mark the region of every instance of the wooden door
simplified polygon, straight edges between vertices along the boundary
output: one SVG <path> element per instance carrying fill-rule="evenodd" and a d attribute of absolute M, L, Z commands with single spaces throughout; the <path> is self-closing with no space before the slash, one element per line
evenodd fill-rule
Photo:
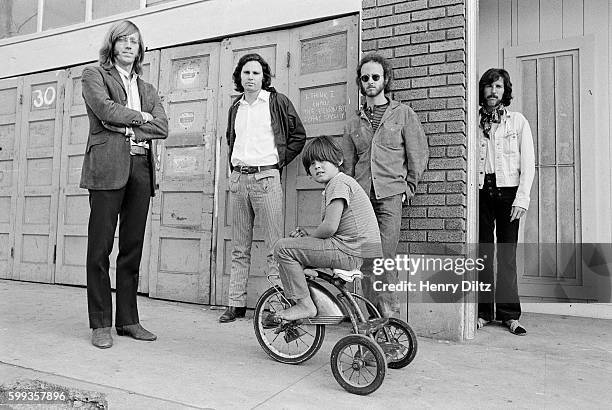
<path fill-rule="evenodd" d="M 276 32 L 245 36 L 224 40 L 221 47 L 220 78 L 220 91 L 221 99 L 217 142 L 220 154 L 217 168 L 218 180 L 217 199 L 218 205 L 217 220 L 216 261 L 213 303 L 222 305 L 226 305 L 228 301 L 229 278 L 231 266 L 232 234 L 232 214 L 230 196 L 227 182 L 229 175 L 228 145 L 225 135 L 227 124 L 227 114 L 231 103 L 238 94 L 234 89 L 232 74 L 240 57 L 248 53 L 258 53 L 267 61 L 271 68 L 272 74 L 272 85 L 279 92 L 287 94 L 288 76 L 287 61 L 290 33 L 286 30 Z M 267 251 L 265 246 L 263 232 L 260 222 L 256 217 L 251 254 L 251 265 L 247 292 L 248 296 L 247 305 L 253 307 L 262 291 L 269 286 L 265 278 L 267 267 L 266 257 Z"/>
<path fill-rule="evenodd" d="M 86 65 L 70 68 L 67 72 L 62 138 L 60 182 L 57 231 L 57 249 L 55 283 L 78 285 L 86 285 L 87 230 L 89 214 L 89 198 L 88 191 L 79 187 L 82 165 L 88 136 L 89 124 L 84 101 L 82 97 L 81 76 L 83 69 Z M 150 251 L 151 223 L 149 213 L 140 269 L 138 292 L 148 293 L 148 275 Z M 144 56 L 142 78 L 157 87 L 159 71 L 159 51 L 149 51 Z M 118 228 L 115 234 L 115 242 L 110 259 L 110 274 L 112 287 L 115 288 L 116 260 L 118 249 Z"/>
<path fill-rule="evenodd" d="M 15 255 L 14 276 L 20 280 L 53 283 L 54 271 L 59 182 L 61 135 L 65 70 L 25 76 L 24 80 L 23 97 L 24 106 L 22 114 L 19 165 L 19 176 L 17 206 L 15 229 Z"/>
<path fill-rule="evenodd" d="M 58 214 L 56 271 L 55 282 L 61 284 L 86 285 L 86 278 L 87 229 L 89 214 L 88 191 L 79 187 L 82 166 L 88 136 L 89 124 L 84 101 L 82 97 L 81 76 L 84 66 L 67 69 L 66 91 L 65 95 L 62 139 L 59 201 Z"/>
<path fill-rule="evenodd" d="M 588 300 L 592 294 L 593 276 L 583 270 L 582 245 L 582 224 L 581 205 L 583 200 L 581 174 L 586 170 L 588 174 L 593 163 L 580 161 L 584 138 L 594 135 L 589 115 L 592 111 L 592 99 L 589 95 L 592 82 L 592 52 L 587 42 L 580 38 L 553 41 L 530 46 L 514 47 L 506 50 L 506 64 L 514 81 L 516 109 L 524 114 L 530 124 L 534 140 L 536 159 L 536 173 L 531 192 L 531 203 L 526 217 L 521 226 L 521 235 L 525 246 L 519 246 L 519 292 L 521 297 L 551 300 Z"/>
<path fill-rule="evenodd" d="M 160 91 L 169 120 L 169 137 L 157 145 L 160 167 L 158 183 L 159 189 L 153 202 L 149 292 L 150 296 L 167 299 L 203 303 L 210 303 L 210 281 L 214 187 L 216 106 L 219 63 L 219 43 L 188 46 L 161 50 Z"/>
<path fill-rule="evenodd" d="M 354 80 L 356 67 L 358 63 L 358 16 L 353 16 L 324 22 L 293 29 L 291 33 L 291 58 L 289 95 L 300 115 L 305 127 L 308 140 L 321 135 L 333 136 L 340 146 L 345 123 L 357 110 L 359 103 L 359 91 Z M 287 183 L 285 217 L 285 232 L 290 232 L 297 226 L 303 227 L 310 231 L 317 227 L 321 221 L 321 192 L 323 187 L 308 176 L 302 164 L 301 154 L 287 168 Z"/>
<path fill-rule="evenodd" d="M 21 105 L 23 78 L 0 80 L 0 278 L 9 279 L 13 277 L 13 269 L 15 238 L 15 218 L 17 210 L 17 204 L 19 156 L 21 125 L 21 114 L 23 105 Z"/>

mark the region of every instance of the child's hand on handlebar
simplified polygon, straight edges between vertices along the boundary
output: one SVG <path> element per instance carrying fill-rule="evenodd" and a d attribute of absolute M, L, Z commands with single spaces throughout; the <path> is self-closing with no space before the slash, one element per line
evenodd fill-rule
<path fill-rule="evenodd" d="M 289 233 L 289 235 L 291 238 L 295 238 L 308 236 L 308 233 L 304 230 L 298 226 L 295 230 Z"/>

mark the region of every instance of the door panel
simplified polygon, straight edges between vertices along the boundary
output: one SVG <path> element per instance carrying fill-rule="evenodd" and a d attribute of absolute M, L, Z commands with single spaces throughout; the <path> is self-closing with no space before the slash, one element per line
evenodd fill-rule
<path fill-rule="evenodd" d="M 58 201 L 63 95 L 65 76 L 65 70 L 27 76 L 24 78 L 23 99 L 24 105 L 21 124 L 20 159 L 20 167 L 15 232 L 15 259 L 14 272 L 19 280 L 53 283 L 54 271 L 54 255 L 56 240 L 57 208 Z"/>
<path fill-rule="evenodd" d="M 581 244 L 583 240 L 582 187 L 584 183 L 580 176 L 594 164 L 581 161 L 581 137 L 593 135 L 591 122 L 584 115 L 592 112 L 590 94 L 592 79 L 588 62 L 592 59 L 592 51 L 581 37 L 505 49 L 505 65 L 513 79 L 517 79 L 514 87 L 516 110 L 523 113 L 529 122 L 533 134 L 536 158 L 536 173 L 531 192 L 531 205 L 521 228 L 523 241 L 527 246 L 521 247 L 518 261 L 520 296 L 535 300 L 592 300 L 594 277 L 584 265 Z"/>
<path fill-rule="evenodd" d="M 305 126 L 308 139 L 323 135 L 333 136 L 340 146 L 344 125 L 357 109 L 359 102 L 359 92 L 353 79 L 358 60 L 358 17 L 346 17 L 302 27 L 291 30 L 291 54 L 293 62 L 290 68 L 290 89 L 289 96 L 296 107 Z M 285 224 L 286 234 L 298 226 L 313 230 L 321 221 L 321 192 L 323 187 L 308 176 L 302 164 L 301 154 L 287 168 L 287 186 L 293 188 L 286 191 Z"/>
<path fill-rule="evenodd" d="M 13 270 L 15 238 L 15 218 L 17 207 L 19 156 L 21 125 L 21 114 L 23 105 L 19 103 L 23 85 L 23 78 L 0 80 L 0 278 L 9 279 L 13 278 Z"/>
<path fill-rule="evenodd" d="M 217 139 L 220 153 L 218 168 L 218 214 L 216 262 L 213 303 L 225 305 L 228 300 L 229 277 L 231 268 L 232 232 L 232 214 L 230 196 L 227 182 L 229 175 L 228 143 L 225 134 L 227 126 L 227 114 L 232 101 L 239 95 L 234 89 L 232 74 L 240 57 L 248 53 L 258 53 L 267 61 L 271 68 L 272 74 L 272 86 L 279 92 L 287 94 L 288 79 L 287 60 L 287 54 L 289 50 L 289 33 L 286 29 L 276 32 L 245 36 L 224 40 L 221 49 L 220 72 L 220 89 L 221 99 L 219 121 L 219 131 Z M 266 256 L 267 252 L 264 242 L 263 230 L 258 219 L 256 217 L 251 254 L 251 264 L 247 292 L 248 297 L 247 306 L 254 307 L 258 297 L 268 286 L 265 276 L 267 271 Z"/>
<path fill-rule="evenodd" d="M 210 275 L 214 189 L 216 102 L 216 92 L 218 84 L 219 43 L 181 47 L 165 50 L 161 52 L 160 91 L 169 120 L 169 137 L 157 145 L 160 168 L 158 183 L 159 190 L 153 202 L 149 294 L 153 297 L 199 303 L 210 303 Z"/>

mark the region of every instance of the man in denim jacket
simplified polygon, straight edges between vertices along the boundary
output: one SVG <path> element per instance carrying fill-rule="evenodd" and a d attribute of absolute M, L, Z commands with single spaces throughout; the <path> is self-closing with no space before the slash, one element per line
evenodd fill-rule
<path fill-rule="evenodd" d="M 505 70 L 492 68 L 485 72 L 479 82 L 480 123 L 479 136 L 480 153 L 479 158 L 479 230 L 480 256 L 484 262 L 484 268 L 479 274 L 479 280 L 484 283 L 494 284 L 493 261 L 495 251 L 497 258 L 497 282 L 494 287 L 495 291 L 496 315 L 494 316 L 493 292 L 481 292 L 479 296 L 477 328 L 481 328 L 495 318 L 507 326 L 512 333 L 518 335 L 525 335 L 527 330 L 518 322 L 521 312 L 517 285 L 516 246 L 518 239 L 519 221 L 525 214 L 529 205 L 531 187 L 535 172 L 535 162 L 533 140 L 529 124 L 522 114 L 506 110 L 512 100 L 512 86 L 509 75 Z"/>
<path fill-rule="evenodd" d="M 384 95 L 389 92 L 392 79 L 392 70 L 388 61 L 378 54 L 369 54 L 362 58 L 357 68 L 357 82 L 362 94 L 366 96 L 366 102 L 354 118 L 349 120 L 345 128 L 343 142 L 346 173 L 354 177 L 369 196 L 378 221 L 384 258 L 395 258 L 399 241 L 403 202 L 415 195 L 417 185 L 426 167 L 429 153 L 427 140 L 417 116 L 411 108 L 397 101 L 391 100 Z M 372 272 L 372 261 L 366 260 L 362 269 L 365 275 L 363 287 L 364 296 L 376 305 L 385 318 L 399 310 L 396 295 L 389 291 L 375 291 L 373 285 L 374 280 L 380 280 L 383 284 L 396 283 L 397 276 L 395 271 L 388 271 L 374 279 Z"/>

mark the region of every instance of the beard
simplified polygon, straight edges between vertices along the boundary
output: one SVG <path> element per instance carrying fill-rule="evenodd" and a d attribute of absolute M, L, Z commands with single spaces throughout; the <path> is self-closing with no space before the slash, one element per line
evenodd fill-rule
<path fill-rule="evenodd" d="M 360 86 L 362 94 L 368 97 L 372 97 L 373 98 L 377 96 L 383 92 L 385 87 L 384 83 L 378 86 L 374 86 L 374 88 L 365 88 L 362 82 Z"/>

